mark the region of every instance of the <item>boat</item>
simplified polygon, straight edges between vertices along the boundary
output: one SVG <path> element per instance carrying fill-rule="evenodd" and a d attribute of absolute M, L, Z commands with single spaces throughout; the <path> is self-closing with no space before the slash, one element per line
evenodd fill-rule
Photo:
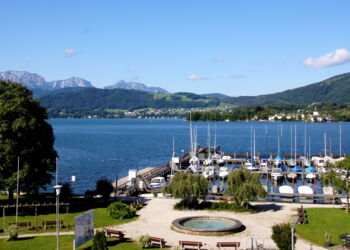
<path fill-rule="evenodd" d="M 271 177 L 272 179 L 277 181 L 282 179 L 283 178 L 283 174 L 281 169 L 279 168 L 273 168 L 271 173 Z"/>
<path fill-rule="evenodd" d="M 228 161 L 232 159 L 232 157 L 228 155 L 224 155 L 221 159 L 225 161 Z"/>
<path fill-rule="evenodd" d="M 225 160 L 221 159 L 219 159 L 215 162 L 218 163 L 216 164 L 220 166 L 225 165 Z"/>
<path fill-rule="evenodd" d="M 287 179 L 292 182 L 296 182 L 295 181 L 297 177 L 297 174 L 293 173 L 288 173 L 287 175 Z"/>
<path fill-rule="evenodd" d="M 314 167 L 310 166 L 307 167 L 307 169 L 306 167 L 304 171 L 307 173 L 312 173 L 316 172 L 316 169 Z"/>
<path fill-rule="evenodd" d="M 303 186 L 299 186 L 298 189 L 298 193 L 301 194 L 313 194 L 313 189 L 311 187 L 304 185 Z"/>
<path fill-rule="evenodd" d="M 150 184 L 149 184 L 151 188 L 158 188 L 166 185 L 167 184 L 164 177 L 155 177 L 151 179 Z"/>
<path fill-rule="evenodd" d="M 317 176 L 313 173 L 308 173 L 307 175 L 306 173 L 306 178 L 307 182 L 309 182 L 313 183 L 315 181 L 316 177 Z"/>
<path fill-rule="evenodd" d="M 273 163 L 275 166 L 279 166 L 282 162 L 282 158 L 278 155 L 273 159 Z"/>
<path fill-rule="evenodd" d="M 294 192 L 294 191 L 293 187 L 292 187 L 288 185 L 283 185 L 279 187 L 279 193 L 282 194 L 293 194 Z"/>
<path fill-rule="evenodd" d="M 218 176 L 219 176 L 220 179 L 226 179 L 228 177 L 229 171 L 228 167 L 220 167 Z"/>
<path fill-rule="evenodd" d="M 299 172 L 297 173 L 302 172 L 302 168 L 300 166 L 296 165 L 296 166 L 290 169 L 290 172 Z"/>
<path fill-rule="evenodd" d="M 347 201 L 347 198 L 340 198 L 340 200 L 343 206 L 346 206 L 348 202 L 350 205 L 350 197 Z"/>
<path fill-rule="evenodd" d="M 206 167 L 205 167 L 202 173 L 203 176 L 207 179 L 211 179 L 215 177 L 215 170 L 214 166 L 208 166 Z"/>

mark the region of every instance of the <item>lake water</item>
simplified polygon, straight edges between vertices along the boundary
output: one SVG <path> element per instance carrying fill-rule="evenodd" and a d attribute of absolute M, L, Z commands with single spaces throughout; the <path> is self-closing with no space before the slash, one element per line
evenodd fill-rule
<path fill-rule="evenodd" d="M 175 138 L 175 151 L 177 155 L 188 152 L 190 147 L 189 130 L 189 123 L 182 120 L 159 119 L 155 120 L 145 119 L 50 119 L 49 122 L 53 127 L 56 140 L 55 147 L 59 155 L 59 178 L 61 182 L 69 182 L 74 171 L 76 176 L 75 193 L 82 193 L 88 189 L 94 189 L 96 180 L 104 176 L 111 180 L 122 177 L 127 175 L 129 169 L 139 169 L 150 167 L 160 166 L 171 159 L 173 147 L 172 142 Z M 280 139 L 280 153 L 291 154 L 291 127 L 293 131 L 293 155 L 294 153 L 294 125 L 297 130 L 297 154 L 303 154 L 305 149 L 313 154 L 324 154 L 324 134 L 326 133 L 327 152 L 332 151 L 333 154 L 339 154 L 340 149 L 339 140 L 340 123 L 317 123 L 243 122 L 211 122 L 211 145 L 214 145 L 215 126 L 216 128 L 217 142 L 223 152 L 232 153 L 245 153 L 251 151 L 251 127 L 255 128 L 256 142 L 256 152 L 265 153 L 278 153 L 278 134 Z M 342 154 L 350 152 L 350 123 L 341 123 Z M 197 122 L 192 125 L 198 129 L 198 143 L 203 146 L 208 145 L 208 122 Z M 305 129 L 307 142 L 305 148 Z"/>

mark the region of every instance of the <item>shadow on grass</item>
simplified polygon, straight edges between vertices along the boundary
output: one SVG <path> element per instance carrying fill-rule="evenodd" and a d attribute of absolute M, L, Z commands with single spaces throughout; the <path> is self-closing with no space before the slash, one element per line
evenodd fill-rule
<path fill-rule="evenodd" d="M 282 206 L 277 204 L 255 204 L 253 207 L 259 211 L 263 212 L 266 211 L 275 211 L 273 212 L 280 211 L 282 208 Z"/>
<path fill-rule="evenodd" d="M 36 237 L 33 236 L 29 237 L 20 237 L 15 240 L 16 241 L 22 241 L 31 240 L 35 238 Z"/>

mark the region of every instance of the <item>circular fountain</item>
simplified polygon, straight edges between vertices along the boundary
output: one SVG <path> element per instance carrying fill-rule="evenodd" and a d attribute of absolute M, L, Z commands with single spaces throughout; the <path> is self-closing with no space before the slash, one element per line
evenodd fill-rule
<path fill-rule="evenodd" d="M 217 235 L 223 235 L 230 234 L 242 231 L 245 228 L 239 220 L 237 220 L 225 217 L 200 216 L 192 216 L 190 217 L 184 217 L 177 219 L 172 222 L 172 229 L 179 232 L 191 234 L 212 236 Z"/>

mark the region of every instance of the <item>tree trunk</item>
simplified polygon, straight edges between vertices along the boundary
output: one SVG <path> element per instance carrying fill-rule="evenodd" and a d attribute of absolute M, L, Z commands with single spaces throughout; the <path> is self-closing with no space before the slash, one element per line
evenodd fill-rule
<path fill-rule="evenodd" d="M 349 192 L 347 192 L 346 201 L 346 213 L 349 213 Z"/>
<path fill-rule="evenodd" d="M 13 189 L 9 189 L 8 191 L 9 195 L 9 199 L 8 197 L 9 202 L 13 202 L 14 200 L 14 194 Z"/>

